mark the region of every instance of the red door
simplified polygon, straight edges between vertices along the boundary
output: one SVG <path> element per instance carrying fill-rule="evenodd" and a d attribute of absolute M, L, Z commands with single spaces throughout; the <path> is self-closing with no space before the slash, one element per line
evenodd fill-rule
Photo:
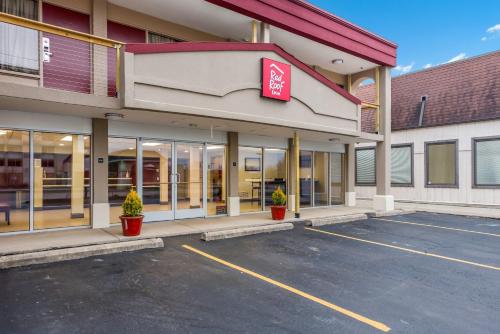
<path fill-rule="evenodd" d="M 125 43 L 146 43 L 146 34 L 145 30 L 140 29 L 124 25 L 110 21 L 108 21 L 107 26 L 108 38 L 113 40 L 118 41 Z M 108 49 L 108 96 L 116 96 L 116 51 L 112 49 Z"/>
<path fill-rule="evenodd" d="M 90 93 L 92 88 L 91 81 L 91 47 L 89 43 L 47 33 L 43 33 L 43 39 L 44 51 L 43 73 L 44 87 L 53 88 L 84 93 Z M 49 4 L 44 2 L 42 8 L 43 18 L 43 22 L 62 27 L 86 33 L 90 33 L 90 20 L 89 15 L 84 14 Z"/>

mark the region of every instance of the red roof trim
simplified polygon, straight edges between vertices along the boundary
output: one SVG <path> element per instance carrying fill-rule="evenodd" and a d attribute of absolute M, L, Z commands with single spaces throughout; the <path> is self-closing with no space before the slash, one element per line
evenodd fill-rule
<path fill-rule="evenodd" d="M 208 2 L 256 19 L 320 43 L 381 65 L 396 66 L 396 53 L 397 45 L 327 12 L 300 0 L 254 0 L 250 1 L 232 0 L 205 0 Z"/>
<path fill-rule="evenodd" d="M 125 51 L 136 54 L 165 53 L 176 52 L 199 52 L 222 51 L 267 51 L 274 52 L 292 64 L 333 90 L 347 99 L 356 104 L 361 104 L 360 100 L 325 77 L 291 55 L 275 44 L 265 43 L 250 43 L 228 42 L 181 42 L 179 43 L 147 44 L 143 43 L 138 43 L 126 44 Z"/>

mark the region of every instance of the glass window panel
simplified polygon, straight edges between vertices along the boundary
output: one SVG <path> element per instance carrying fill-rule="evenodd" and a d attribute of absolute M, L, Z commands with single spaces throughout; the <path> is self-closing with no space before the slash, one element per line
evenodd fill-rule
<path fill-rule="evenodd" d="M 300 171 L 299 175 L 300 179 L 300 207 L 310 207 L 312 204 L 312 165 L 313 153 L 310 151 L 300 151 L 299 156 L 299 165 Z"/>
<path fill-rule="evenodd" d="M 328 181 L 329 165 L 328 167 L 329 159 L 329 154 L 325 152 L 314 152 L 314 190 L 314 206 L 324 206 L 328 205 Z"/>
<path fill-rule="evenodd" d="M 121 205 L 132 186 L 135 187 L 136 183 L 137 154 L 136 139 L 118 138 L 109 137 L 108 142 L 108 195 L 110 206 L 110 223 L 119 223 L 120 221 L 119 216 L 122 214 Z"/>
<path fill-rule="evenodd" d="M 144 141 L 142 144 L 143 160 L 143 164 L 142 168 L 143 172 L 143 195 L 144 211 L 172 211 L 172 186 L 171 182 L 172 168 L 172 144 L 155 141 Z"/>
<path fill-rule="evenodd" d="M 227 214 L 226 197 L 226 146 L 222 145 L 207 145 L 207 157 L 208 161 L 207 170 L 208 177 L 207 178 L 207 201 L 208 205 L 207 209 L 210 216 L 216 215 Z"/>
<path fill-rule="evenodd" d="M 375 165 L 375 148 L 370 148 L 368 149 L 357 149 L 355 157 L 356 157 L 356 185 L 375 185 L 376 181 L 375 174 L 376 176 Z"/>
<path fill-rule="evenodd" d="M 343 204 L 344 202 L 344 155 L 341 153 L 330 153 L 330 192 L 331 204 L 334 205 Z"/>
<path fill-rule="evenodd" d="M 449 143 L 437 143 L 427 144 L 427 185 L 456 185 L 456 143 L 451 142 Z"/>
<path fill-rule="evenodd" d="M 485 140 L 475 141 L 475 179 L 475 185 L 500 185 L 500 139 L 496 139 L 494 140 Z"/>
<path fill-rule="evenodd" d="M 262 211 L 262 206 L 262 148 L 246 147 L 239 147 L 239 182 L 238 189 L 240 200 L 240 212 L 247 212 Z"/>
<path fill-rule="evenodd" d="M 177 195 L 176 208 L 181 210 L 186 209 L 194 209 L 203 208 L 203 145 L 197 144 L 176 144 L 177 176 Z"/>
<path fill-rule="evenodd" d="M 29 230 L 30 187 L 29 131 L 16 131 L 0 129 L 0 233 L 5 232 L 24 231 Z"/>
<path fill-rule="evenodd" d="M 54 133 L 43 133 L 35 132 L 34 137 L 34 204 L 34 229 L 46 229 L 62 227 L 90 225 L 89 213 L 90 201 L 90 136 Z"/>
<path fill-rule="evenodd" d="M 272 194 L 279 186 L 286 195 L 287 169 L 287 159 L 286 150 L 280 149 L 264 149 L 264 162 L 265 202 L 266 210 L 270 209 L 270 206 L 273 205 L 272 198 Z"/>
<path fill-rule="evenodd" d="M 391 152 L 391 183 L 395 185 L 408 185 L 412 184 L 412 149 L 409 145 L 407 146 L 402 146 L 392 147 Z"/>

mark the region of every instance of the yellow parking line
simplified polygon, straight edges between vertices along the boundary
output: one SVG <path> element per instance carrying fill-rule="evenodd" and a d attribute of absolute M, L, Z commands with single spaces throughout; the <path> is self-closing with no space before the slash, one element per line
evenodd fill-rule
<path fill-rule="evenodd" d="M 450 261 L 455 262 L 471 265 L 483 268 L 496 270 L 500 271 L 500 267 L 497 267 L 469 261 L 459 259 L 421 251 L 411 249 L 392 245 L 379 242 L 372 241 L 349 236 L 321 230 L 309 228 L 304 228 L 307 230 L 348 239 L 376 245 L 382 246 L 399 250 L 421 255 L 433 257 Z"/>
<path fill-rule="evenodd" d="M 218 263 L 246 274 L 281 288 L 307 299 L 315 302 L 340 313 L 384 332 L 388 332 L 392 329 L 384 324 L 370 319 L 351 311 L 319 298 L 297 289 L 272 279 L 221 259 L 209 254 L 187 245 L 182 245 L 182 247 L 193 252 L 212 260 Z"/>
<path fill-rule="evenodd" d="M 485 232 L 476 231 L 463 229 L 440 226 L 435 225 L 418 223 L 402 221 L 388 219 L 382 218 L 373 218 L 375 219 L 388 222 L 404 224 L 411 225 L 421 226 L 435 228 L 449 230 L 476 234 L 485 235 L 496 237 L 500 237 L 500 234 L 489 233 Z"/>

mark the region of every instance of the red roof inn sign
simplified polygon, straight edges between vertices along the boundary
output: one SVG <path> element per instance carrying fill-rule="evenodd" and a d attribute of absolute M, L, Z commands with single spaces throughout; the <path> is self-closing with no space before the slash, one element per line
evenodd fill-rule
<path fill-rule="evenodd" d="M 266 58 L 262 58 L 262 91 L 261 93 L 263 97 L 285 101 L 290 101 L 291 72 L 291 65 L 279 62 Z"/>

